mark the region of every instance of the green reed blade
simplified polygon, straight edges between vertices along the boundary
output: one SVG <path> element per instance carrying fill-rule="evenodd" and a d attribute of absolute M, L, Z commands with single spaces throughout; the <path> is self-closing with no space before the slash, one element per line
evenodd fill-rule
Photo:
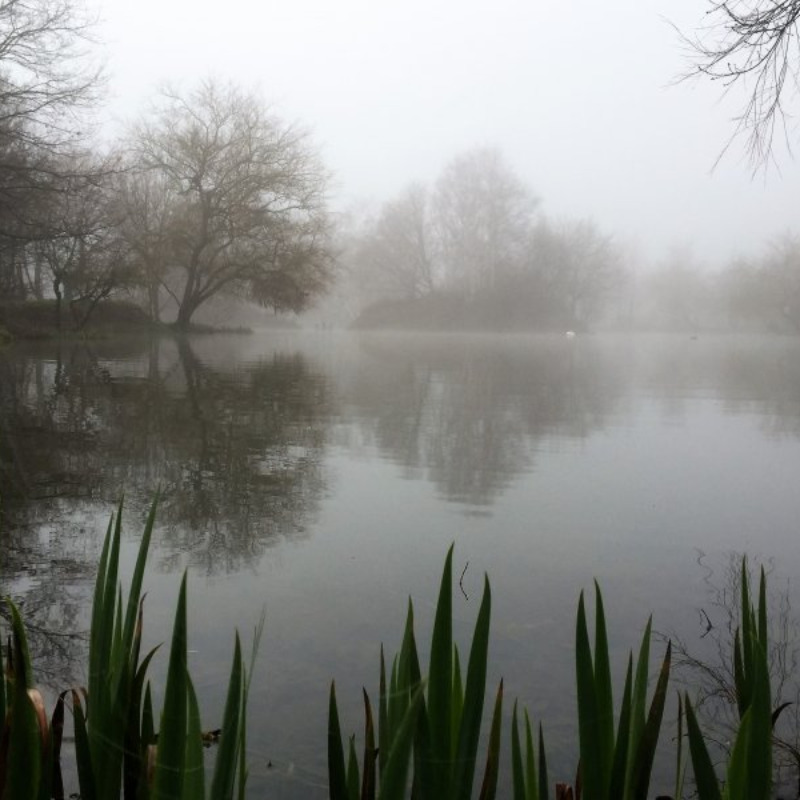
<path fill-rule="evenodd" d="M 97 800 L 96 782 L 91 758 L 90 747 L 86 724 L 86 720 L 80 695 L 77 691 L 71 690 L 76 758 L 81 800 Z"/>
<path fill-rule="evenodd" d="M 141 612 L 141 590 L 143 582 L 143 578 L 159 501 L 160 491 L 157 491 L 150 508 L 139 547 L 135 566 L 129 587 L 128 605 L 125 618 L 123 639 L 128 647 L 133 640 L 135 631 L 140 625 L 141 616 L 137 627 L 137 610 Z"/>
<path fill-rule="evenodd" d="M 738 713 L 740 718 L 744 715 L 748 703 L 746 682 L 740 637 L 740 632 L 738 628 L 735 633 L 734 642 L 733 662 L 734 668 L 734 686 L 736 697 Z"/>
<path fill-rule="evenodd" d="M 234 652 L 228 684 L 228 691 L 223 716 L 221 737 L 211 784 L 210 800 L 230 800 L 233 796 L 238 760 L 238 749 L 240 745 L 243 722 L 243 696 L 245 679 L 242 659 L 240 638 L 237 630 L 234 640 Z"/>
<path fill-rule="evenodd" d="M 89 665 L 89 689 L 90 693 L 94 691 L 96 686 L 100 686 L 102 667 L 99 659 L 106 657 L 102 644 L 105 621 L 108 617 L 104 605 L 106 578 L 110 546 L 113 530 L 114 518 L 112 514 L 109 520 L 98 565 L 93 596 L 90 630 Z"/>
<path fill-rule="evenodd" d="M 613 764 L 614 748 L 614 723 L 612 687 L 609 651 L 603 601 L 599 584 L 595 580 L 595 636 L 594 659 L 594 682 L 597 701 L 598 724 L 600 736 L 602 775 L 602 787 L 608 787 Z"/>
<path fill-rule="evenodd" d="M 542 726 L 540 722 L 538 733 L 538 742 L 539 762 L 538 766 L 539 788 L 537 800 L 549 800 L 549 790 L 547 764 L 544 739 Z"/>
<path fill-rule="evenodd" d="M 526 786 L 526 800 L 538 800 L 538 786 L 536 765 L 532 732 L 530 720 L 527 710 L 524 710 L 525 739 L 525 764 Z"/>
<path fill-rule="evenodd" d="M 148 680 L 146 685 L 144 697 L 142 704 L 141 725 L 141 740 L 144 750 L 150 745 L 154 744 L 156 740 L 155 731 L 155 718 L 153 708 L 151 686 Z"/>
<path fill-rule="evenodd" d="M 647 800 L 650 778 L 661 726 L 666 699 L 671 661 L 671 642 L 668 642 L 667 648 L 660 671 L 644 730 L 635 752 L 634 775 L 632 787 L 632 797 L 636 800 Z"/>
<path fill-rule="evenodd" d="M 511 757 L 513 800 L 527 800 L 525 774 L 523 768 L 518 725 L 517 706 L 517 702 L 515 701 L 512 712 L 511 733 Z"/>
<path fill-rule="evenodd" d="M 432 800 L 436 798 L 446 799 L 448 790 L 447 781 L 449 773 L 449 765 L 447 761 L 441 763 L 436 761 L 433 755 L 429 719 L 424 695 L 417 716 L 417 724 L 414 736 L 413 750 L 414 770 L 412 789 L 412 800 Z"/>
<path fill-rule="evenodd" d="M 647 706 L 647 694 L 649 675 L 649 662 L 652 622 L 652 616 L 647 622 L 638 653 L 632 697 L 631 710 L 631 722 L 628 749 L 630 753 L 636 754 L 646 724 Z M 625 798 L 632 797 L 633 774 L 635 759 L 629 757 L 626 772 Z"/>
<path fill-rule="evenodd" d="M 759 621 L 758 632 L 759 640 L 763 646 L 766 646 L 768 636 L 767 615 L 766 584 L 766 578 L 764 569 L 762 565 L 760 572 L 758 616 Z"/>
<path fill-rule="evenodd" d="M 456 752 L 458 745 L 458 740 L 457 733 L 460 728 L 464 696 L 460 663 L 460 659 L 458 647 L 454 644 L 453 649 L 453 675 L 451 707 L 451 744 L 450 761 L 454 761 L 456 757 Z"/>
<path fill-rule="evenodd" d="M 629 656 L 624 687 L 622 704 L 617 729 L 617 738 L 614 746 L 613 763 L 610 775 L 608 795 L 609 798 L 623 798 L 624 796 L 630 748 L 631 709 L 632 701 L 633 660 L 631 653 Z"/>
<path fill-rule="evenodd" d="M 187 675 L 186 685 L 188 714 L 185 745 L 184 768 L 185 774 L 183 788 L 182 800 L 202 800 L 205 796 L 205 783 L 204 762 L 202 738 L 202 728 L 198 703 L 192 679 Z"/>
<path fill-rule="evenodd" d="M 185 741 L 187 726 L 187 637 L 186 592 L 187 576 L 184 571 L 180 589 L 174 623 L 158 742 L 153 794 L 157 798 L 178 798 L 182 796 L 185 756 Z"/>
<path fill-rule="evenodd" d="M 448 550 L 442 575 L 432 635 L 427 704 L 431 738 L 432 756 L 437 763 L 444 765 L 450 762 L 454 732 L 451 713 L 452 699 L 453 659 L 452 609 L 452 566 L 453 544 Z M 443 797 L 441 784 L 439 787 L 439 798 Z"/>
<path fill-rule="evenodd" d="M 751 724 L 748 758 L 748 780 L 747 795 L 750 800 L 756 800 L 760 797 L 766 800 L 771 797 L 772 767 L 772 719 L 769 669 L 766 648 L 766 640 L 762 642 L 754 643 L 754 661 L 753 694 L 751 708 Z"/>
<path fill-rule="evenodd" d="M 375 737 L 373 717 L 370 701 L 366 689 L 362 689 L 365 709 L 365 741 L 363 767 L 363 775 L 361 791 L 361 800 L 375 800 L 376 784 L 376 764 L 377 754 L 375 746 Z"/>
<path fill-rule="evenodd" d="M 693 709 L 687 693 L 684 703 L 690 752 L 699 800 L 722 800 L 716 775 Z"/>
<path fill-rule="evenodd" d="M 354 735 L 349 738 L 349 747 L 347 771 L 346 778 L 348 800 L 359 800 L 360 779 L 359 768 L 355 746 L 355 737 Z"/>
<path fill-rule="evenodd" d="M 488 748 L 483 780 L 479 796 L 479 800 L 494 800 L 496 793 L 499 770 L 501 739 L 501 724 L 503 693 L 503 680 L 501 679 L 496 696 L 490 731 Z"/>
<path fill-rule="evenodd" d="M 423 687 L 419 686 L 413 693 L 411 701 L 408 705 L 402 718 L 399 723 L 389 752 L 385 771 L 381 774 L 380 793 L 381 800 L 402 800 L 405 796 L 406 787 L 414 734 L 417 722 L 417 717 L 423 698 Z M 331 800 L 335 799 L 331 793 Z"/>
<path fill-rule="evenodd" d="M 464 699 L 458 734 L 458 745 L 454 767 L 453 794 L 454 800 L 470 800 L 472 791 L 485 692 L 491 609 L 491 591 L 488 579 L 485 575 L 483 595 L 473 635 L 464 692 Z"/>
<path fill-rule="evenodd" d="M 13 701 L 17 687 L 21 687 L 24 692 L 34 687 L 32 667 L 25 629 L 22 619 L 16 606 L 11 600 L 7 598 L 6 603 L 11 616 L 14 683 L 15 689 L 9 698 Z"/>
<path fill-rule="evenodd" d="M 401 705 L 400 692 L 398 685 L 398 655 L 393 658 L 389 682 L 387 703 L 388 707 L 388 724 L 387 733 L 389 748 L 400 721 L 400 707 Z"/>
<path fill-rule="evenodd" d="M 4 790 L 4 797 L 8 800 L 19 798 L 34 798 L 38 796 L 42 779 L 42 767 L 43 745 L 41 739 L 38 716 L 28 692 L 31 687 L 31 669 L 24 629 L 16 606 L 7 599 L 12 619 L 14 677 L 9 699 L 9 715 L 10 733 L 5 771 L 4 786 L 0 785 L 0 790 Z"/>
<path fill-rule="evenodd" d="M 379 748 L 379 768 L 381 777 L 385 770 L 388 759 L 389 745 L 389 733 L 388 710 L 385 659 L 383 645 L 381 645 L 380 652 L 379 700 L 378 736 Z"/>
<path fill-rule="evenodd" d="M 580 593 L 576 629 L 576 676 L 579 724 L 579 744 L 583 781 L 584 800 L 606 800 L 606 788 L 604 784 L 604 767 L 602 761 L 603 745 L 601 741 L 603 727 L 600 723 L 600 717 L 597 700 L 593 665 L 586 620 L 583 591 Z"/>
<path fill-rule="evenodd" d="M 741 720 L 739 726 L 729 760 L 726 778 L 725 793 L 726 800 L 758 800 L 761 796 L 760 792 L 751 798 L 747 794 L 749 786 L 748 776 L 751 720 L 753 713 L 752 708 L 748 708 Z"/>
<path fill-rule="evenodd" d="M 335 690 L 335 682 L 332 680 L 329 697 L 328 744 L 328 775 L 330 800 L 347 800 L 348 796 L 347 783 L 347 772 L 341 734 Z"/>

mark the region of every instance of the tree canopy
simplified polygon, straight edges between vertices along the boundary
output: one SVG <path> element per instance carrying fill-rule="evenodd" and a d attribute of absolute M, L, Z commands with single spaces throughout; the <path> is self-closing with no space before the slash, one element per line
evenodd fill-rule
<path fill-rule="evenodd" d="M 136 168 L 157 176 L 166 220 L 157 243 L 153 238 L 152 220 L 128 231 L 134 241 L 140 236 L 166 254 L 155 277 L 178 304 L 177 326 L 185 328 L 198 308 L 221 291 L 244 293 L 248 298 L 277 310 L 301 311 L 327 284 L 331 275 L 330 226 L 326 203 L 327 173 L 312 146 L 307 132 L 276 117 L 254 97 L 235 87 L 206 82 L 187 94 L 166 90 L 159 106 L 133 129 L 130 149 Z M 137 193 L 129 193 L 131 226 L 148 217 L 137 204 Z"/>

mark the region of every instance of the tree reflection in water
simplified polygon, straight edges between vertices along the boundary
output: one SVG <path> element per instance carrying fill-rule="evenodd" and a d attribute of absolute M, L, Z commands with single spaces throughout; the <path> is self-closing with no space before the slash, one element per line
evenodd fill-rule
<path fill-rule="evenodd" d="M 590 346 L 577 347 L 560 337 L 512 340 L 487 337 L 466 337 L 461 342 L 445 339 L 398 340 L 387 337 L 366 343 L 367 354 L 354 378 L 350 393 L 369 436 L 384 453 L 408 470 L 432 481 L 445 499 L 464 504 L 471 513 L 485 513 L 518 475 L 533 469 L 538 445 L 547 437 L 582 439 L 605 425 L 608 417 L 627 389 L 623 355 Z"/>
<path fill-rule="evenodd" d="M 32 643 L 42 660 L 58 664 L 73 657 L 82 644 L 60 633 L 85 628 L 98 545 L 98 519 L 104 519 L 125 491 L 126 505 L 141 514 L 161 487 L 158 552 L 166 569 L 186 560 L 204 572 L 235 571 L 251 563 L 283 536 L 304 536 L 324 486 L 322 463 L 328 393 L 325 378 L 313 372 L 301 354 L 275 354 L 254 363 L 213 368 L 197 356 L 190 340 L 153 340 L 107 350 L 104 345 L 71 344 L 51 349 L 15 348 L 0 355 L 0 496 L 3 512 L 0 576 L 5 590 L 21 602 L 28 624 L 42 636 Z M 136 524 L 127 528 L 137 536 Z"/>

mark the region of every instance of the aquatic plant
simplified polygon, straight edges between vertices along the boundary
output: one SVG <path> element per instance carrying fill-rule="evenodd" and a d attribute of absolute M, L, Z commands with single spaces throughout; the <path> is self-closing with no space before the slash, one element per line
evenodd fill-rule
<path fill-rule="evenodd" d="M 160 724 L 157 730 L 147 672 L 158 646 L 140 658 L 143 617 L 142 581 L 157 507 L 157 499 L 150 510 L 130 583 L 126 603 L 118 580 L 121 537 L 122 503 L 107 529 L 98 569 L 91 616 L 88 688 L 75 687 L 60 694 L 49 722 L 40 693 L 34 688 L 32 667 L 22 620 L 15 605 L 7 600 L 12 622 L 11 641 L 0 696 L 0 717 L 4 720 L 0 745 L 0 798 L 15 798 L 62 799 L 61 750 L 66 701 L 69 696 L 73 715 L 76 764 L 81 800 L 104 800 L 122 796 L 128 800 L 145 800 L 160 797 L 195 799 L 206 798 L 202 730 L 196 695 L 187 666 L 187 578 L 183 576 L 175 615 Z M 208 797 L 212 800 L 243 799 L 247 777 L 244 753 L 246 737 L 246 708 L 249 683 L 237 632 L 219 744 Z M 263 626 L 263 618 L 255 634 L 254 655 Z"/>
<path fill-rule="evenodd" d="M 452 546 L 446 556 L 435 616 L 427 681 L 422 680 L 414 632 L 413 608 L 410 599 L 404 635 L 399 653 L 393 658 L 388 684 L 383 649 L 380 657 L 378 735 L 378 747 L 376 752 L 374 725 L 369 697 L 365 690 L 365 744 L 360 777 L 354 739 L 350 739 L 348 759 L 345 763 L 334 684 L 331 688 L 329 711 L 329 780 L 331 800 L 385 800 L 404 797 L 413 753 L 413 794 L 415 798 L 437 800 L 470 800 L 476 775 L 478 747 L 485 695 L 491 606 L 491 592 L 487 577 L 474 629 L 466 675 L 463 682 L 458 648 L 453 641 L 452 618 Z M 503 687 L 502 680 L 496 694 L 479 798 L 483 800 L 495 798 L 499 763 Z"/>
<path fill-rule="evenodd" d="M 772 710 L 768 657 L 768 634 L 765 572 L 761 567 L 758 606 L 754 606 L 750 595 L 746 559 L 742 558 L 740 592 L 740 627 L 736 630 L 732 657 L 736 702 L 739 715 L 739 725 L 727 765 L 724 783 L 718 781 L 709 752 L 688 693 L 684 696 L 688 740 L 699 800 L 770 800 L 772 784 L 772 727 L 785 706 Z"/>

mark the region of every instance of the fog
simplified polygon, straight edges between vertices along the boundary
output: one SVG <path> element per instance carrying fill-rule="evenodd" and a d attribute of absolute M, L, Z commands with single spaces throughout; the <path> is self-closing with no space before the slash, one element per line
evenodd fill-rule
<path fill-rule="evenodd" d="M 690 35 L 705 23 L 703 2 L 674 2 L 541 3 L 501 0 L 492 4 L 451 0 L 388 2 L 303 0 L 291 3 L 206 3 L 105 0 L 98 4 L 99 39 L 106 43 L 109 101 L 104 113 L 110 130 L 140 113 L 164 80 L 186 87 L 207 75 L 258 88 L 282 116 L 310 127 L 335 178 L 330 195 L 339 210 L 381 203 L 412 180 L 430 181 L 455 154 L 476 146 L 495 146 L 541 199 L 549 217 L 589 218 L 633 250 L 643 267 L 664 257 L 673 246 L 691 244 L 700 261 L 716 262 L 753 249 L 795 224 L 800 172 L 781 141 L 776 141 L 777 164 L 754 175 L 742 141 L 735 141 L 714 168 L 734 129 L 733 118 L 741 111 L 742 93 L 710 82 L 675 82 L 689 67 L 688 54 L 674 26 Z"/>

